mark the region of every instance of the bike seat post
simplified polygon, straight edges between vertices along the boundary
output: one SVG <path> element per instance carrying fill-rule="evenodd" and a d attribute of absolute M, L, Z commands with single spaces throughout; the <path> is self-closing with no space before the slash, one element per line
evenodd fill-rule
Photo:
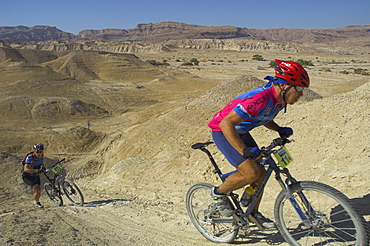
<path fill-rule="evenodd" d="M 209 150 L 204 147 L 200 148 L 202 151 L 206 153 L 214 168 L 215 168 L 214 172 L 218 174 L 221 179 L 222 179 L 222 173 L 217 164 L 212 155 L 209 151 Z"/>

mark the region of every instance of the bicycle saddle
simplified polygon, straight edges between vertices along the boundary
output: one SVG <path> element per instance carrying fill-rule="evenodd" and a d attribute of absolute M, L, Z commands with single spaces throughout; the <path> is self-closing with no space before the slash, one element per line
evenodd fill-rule
<path fill-rule="evenodd" d="M 209 141 L 211 142 L 201 143 L 197 143 L 192 145 L 191 148 L 196 149 L 204 148 L 205 147 L 209 145 L 215 143 L 213 142 Z"/>

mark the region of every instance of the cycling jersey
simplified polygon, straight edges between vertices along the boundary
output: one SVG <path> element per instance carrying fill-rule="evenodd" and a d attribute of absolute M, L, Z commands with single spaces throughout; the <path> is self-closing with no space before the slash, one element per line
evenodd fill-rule
<path fill-rule="evenodd" d="M 27 164 L 31 165 L 31 168 L 36 169 L 40 169 L 42 164 L 43 164 L 43 157 L 37 158 L 34 154 L 33 158 L 31 155 L 28 155 L 25 161 L 25 164 Z M 23 172 L 23 175 L 28 176 L 36 176 L 39 174 L 35 173 L 29 173 Z"/>
<path fill-rule="evenodd" d="M 250 131 L 257 126 L 264 125 L 268 123 L 273 120 L 276 116 L 285 106 L 285 104 L 278 104 L 277 96 L 275 90 L 273 86 L 263 87 L 259 87 L 243 94 L 235 98 L 220 111 L 215 114 L 213 118 L 208 125 L 213 131 L 221 131 L 219 124 L 233 109 L 244 121 L 236 127 L 239 134 L 242 134 Z"/>

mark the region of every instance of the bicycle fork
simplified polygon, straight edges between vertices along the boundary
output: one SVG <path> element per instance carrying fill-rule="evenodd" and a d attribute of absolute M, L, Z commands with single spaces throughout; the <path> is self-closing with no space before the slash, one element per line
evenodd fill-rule
<path fill-rule="evenodd" d="M 284 191 L 285 191 L 290 202 L 296 211 L 303 223 L 307 228 L 310 228 L 311 226 L 309 219 L 302 210 L 302 209 L 299 205 L 296 199 L 297 197 L 292 194 L 290 187 L 291 184 L 298 183 L 291 175 L 288 170 L 289 169 L 284 169 L 277 172 L 275 177 L 278 182 Z M 298 191 L 298 196 L 304 206 L 308 212 L 309 214 L 313 212 L 314 212 L 314 210 L 306 197 L 303 193 L 302 191 Z M 280 173 L 282 173 L 287 176 L 285 183 L 283 182 L 281 178 Z"/>

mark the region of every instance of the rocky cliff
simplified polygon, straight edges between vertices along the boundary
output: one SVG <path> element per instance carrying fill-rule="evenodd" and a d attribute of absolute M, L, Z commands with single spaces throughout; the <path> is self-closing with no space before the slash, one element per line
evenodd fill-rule
<path fill-rule="evenodd" d="M 0 39 L 9 40 L 22 41 L 26 42 L 33 41 L 39 42 L 38 41 L 52 40 L 63 39 L 74 39 L 77 37 L 73 34 L 60 30 L 55 27 L 45 26 L 36 26 L 32 27 L 20 26 L 10 27 L 4 26 L 0 26 Z"/>
<path fill-rule="evenodd" d="M 323 49 L 343 53 L 369 53 L 370 31 L 370 25 L 352 26 L 336 29 L 289 29 L 283 28 L 258 30 L 229 26 L 217 26 L 213 27 L 171 22 L 140 24 L 133 29 L 119 29 L 83 30 L 77 35 L 61 31 L 55 27 L 45 26 L 26 27 L 22 26 L 12 27 L 0 27 L 0 47 L 15 47 L 25 49 L 33 49 L 53 51 L 82 50 L 95 50 L 119 53 L 167 52 L 172 48 L 207 49 L 221 49 L 226 50 L 249 51 L 267 50 L 271 51 L 298 52 L 306 47 Z M 29 43 L 18 43 L 20 41 Z"/>
<path fill-rule="evenodd" d="M 264 29 L 249 29 L 244 27 L 224 26 L 211 26 L 191 25 L 183 23 L 171 22 L 162 22 L 158 23 L 138 24 L 134 29 L 114 29 L 110 28 L 99 30 L 83 30 L 77 35 L 61 31 L 55 27 L 45 26 L 41 26 L 27 27 L 23 26 L 9 27 L 0 27 L 0 40 L 31 41 L 42 41 L 54 39 L 83 39 L 94 40 L 117 41 L 145 42 L 149 43 L 183 39 L 231 39 L 240 38 L 252 40 L 263 40 L 283 42 L 311 43 L 332 42 L 355 40 L 365 41 L 370 39 L 370 25 L 354 26 L 348 26 L 343 28 L 333 29 L 290 29 L 286 28 Z"/>

